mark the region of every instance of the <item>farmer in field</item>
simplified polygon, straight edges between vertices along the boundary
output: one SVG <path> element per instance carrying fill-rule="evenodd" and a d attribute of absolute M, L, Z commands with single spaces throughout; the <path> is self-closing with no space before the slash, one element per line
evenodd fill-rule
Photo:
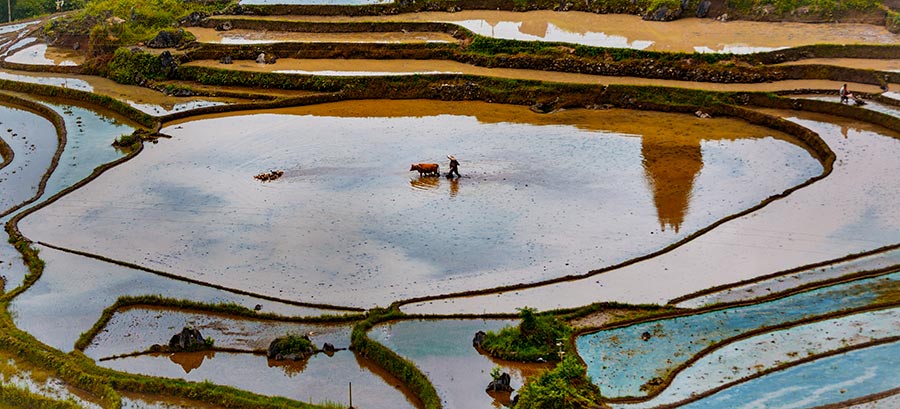
<path fill-rule="evenodd" d="M 453 155 L 447 155 L 448 159 L 450 160 L 450 165 L 449 163 L 450 170 L 447 175 L 447 178 L 452 178 L 452 177 L 455 172 L 456 177 L 461 177 L 460 173 L 458 171 L 459 162 L 457 160 Z"/>

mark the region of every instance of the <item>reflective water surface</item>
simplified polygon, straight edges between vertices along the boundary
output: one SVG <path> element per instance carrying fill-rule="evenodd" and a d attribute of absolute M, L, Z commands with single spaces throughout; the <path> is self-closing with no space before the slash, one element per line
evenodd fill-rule
<path fill-rule="evenodd" d="M 502 372 L 510 373 L 512 389 L 518 390 L 528 377 L 537 375 L 549 369 L 551 365 L 541 364 L 528 364 L 496 360 L 480 354 L 472 345 L 472 339 L 477 331 L 497 331 L 506 326 L 517 325 L 517 320 L 490 320 L 473 319 L 469 320 L 413 320 L 381 324 L 370 331 L 369 336 L 414 363 L 433 383 L 445 407 L 466 408 L 499 408 L 510 405 L 508 394 L 489 394 L 483 391 L 492 379 L 490 373 L 494 367 L 500 367 Z"/>
<path fill-rule="evenodd" d="M 819 164 L 804 150 L 770 130 L 729 119 L 701 120 L 693 116 L 641 112 L 572 110 L 549 115 L 534 114 L 526 108 L 419 101 L 391 102 L 360 101 L 268 113 L 190 121 L 163 129 L 175 138 L 148 146 L 140 156 L 19 223 L 25 235 L 52 244 L 105 255 L 198 280 L 304 302 L 367 306 L 400 298 L 582 273 L 660 248 L 727 215 L 745 209 L 822 171 Z M 463 176 L 455 186 L 422 190 L 409 184 L 420 176 L 408 171 L 410 163 L 435 162 L 445 165 L 450 153 L 461 159 Z M 272 169 L 283 169 L 286 175 L 275 182 L 261 183 L 252 176 Z M 658 162 L 680 163 L 672 172 Z"/>
<path fill-rule="evenodd" d="M 429 313 L 501 311 L 513 313 L 518 306 L 527 305 L 543 310 L 584 305 L 599 299 L 636 303 L 665 303 L 671 299 L 705 289 L 866 251 L 900 242 L 900 207 L 894 205 L 900 198 L 899 179 L 885 176 L 900 173 L 900 163 L 894 159 L 900 155 L 900 135 L 882 128 L 830 116 L 796 112 L 771 111 L 820 134 L 837 155 L 834 170 L 829 176 L 749 215 L 733 220 L 666 254 L 589 278 L 545 287 L 505 292 L 500 294 L 426 302 L 404 307 L 406 312 Z"/>

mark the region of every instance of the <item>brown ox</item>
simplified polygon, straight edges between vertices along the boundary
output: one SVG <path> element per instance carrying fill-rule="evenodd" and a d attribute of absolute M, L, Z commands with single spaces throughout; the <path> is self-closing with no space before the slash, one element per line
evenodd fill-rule
<path fill-rule="evenodd" d="M 434 163 L 427 164 L 425 163 L 420 163 L 418 164 L 412 164 L 409 171 L 419 171 L 420 176 L 428 174 L 439 175 L 439 165 Z"/>

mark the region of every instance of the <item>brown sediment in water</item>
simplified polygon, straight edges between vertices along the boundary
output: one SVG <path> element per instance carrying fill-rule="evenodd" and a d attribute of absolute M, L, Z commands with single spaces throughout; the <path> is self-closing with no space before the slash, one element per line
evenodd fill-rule
<path fill-rule="evenodd" d="M 598 42 L 609 41 L 609 37 L 617 37 L 630 43 L 637 41 L 652 42 L 646 49 L 655 51 L 694 52 L 696 47 L 707 47 L 714 51 L 728 50 L 728 46 L 768 48 L 780 48 L 816 44 L 843 44 L 848 43 L 873 44 L 896 44 L 898 37 L 882 26 L 840 23 L 836 24 L 772 23 L 744 21 L 732 21 L 724 23 L 709 19 L 687 18 L 669 22 L 644 21 L 638 16 L 614 14 L 600 14 L 572 11 L 567 12 L 539 11 L 519 12 L 480 10 L 457 12 L 428 12 L 381 16 L 346 17 L 340 16 L 240 16 L 244 18 L 322 22 L 371 21 L 449 22 L 458 23 L 468 21 L 484 26 L 485 34 L 505 29 L 524 38 L 533 37 L 547 41 L 571 41 L 595 35 Z"/>
<path fill-rule="evenodd" d="M 89 92 L 139 104 L 148 104 L 171 108 L 176 104 L 191 102 L 199 97 L 181 97 L 169 96 L 157 91 L 139 86 L 119 84 L 109 79 L 101 77 L 85 75 L 54 73 L 47 73 L 7 70 L 2 70 L 7 73 L 35 78 L 58 79 L 69 79 L 84 82 L 91 87 Z M 204 100 L 228 103 L 241 102 L 245 100 L 233 98 L 222 98 L 200 97 Z M 64 81 L 63 84 L 58 86 L 65 86 Z"/>
<path fill-rule="evenodd" d="M 282 58 L 274 64 L 258 64 L 254 61 L 239 60 L 230 65 L 224 65 L 217 61 L 209 60 L 199 60 L 190 62 L 184 65 L 254 72 L 301 72 L 309 74 L 324 73 L 351 76 L 378 73 L 385 75 L 403 73 L 445 73 L 475 75 L 499 78 L 582 84 L 611 85 L 609 84 L 661 86 L 712 91 L 743 91 L 766 92 L 800 89 L 813 89 L 836 90 L 845 82 L 825 80 L 789 80 L 750 84 L 732 83 L 716 83 L 629 77 L 605 76 L 536 70 L 482 67 L 446 60 L 414 60 L 328 59 L 304 59 Z M 881 88 L 875 85 L 851 83 L 854 90 L 869 93 L 882 93 Z"/>
<path fill-rule="evenodd" d="M 222 409 L 225 407 L 208 402 L 204 402 L 167 395 L 157 395 L 145 393 L 122 392 L 117 392 L 125 399 L 132 401 L 142 402 L 146 404 L 162 406 L 166 408 L 177 409 L 191 408 L 192 409 Z"/>
<path fill-rule="evenodd" d="M 196 36 L 198 41 L 202 43 L 247 44 L 288 42 L 320 42 L 343 43 L 401 43 L 408 44 L 442 42 L 447 43 L 456 43 L 457 39 L 448 34 L 436 32 L 380 32 L 358 33 L 324 33 L 302 32 L 272 31 L 263 31 L 243 29 L 235 29 L 227 31 L 218 31 L 211 28 L 191 27 L 186 29 Z"/>
<path fill-rule="evenodd" d="M 860 59 L 862 58 L 813 58 L 783 63 L 782 65 L 810 65 L 812 64 L 837 66 L 850 68 L 883 71 L 896 72 L 900 71 L 900 60 Z"/>

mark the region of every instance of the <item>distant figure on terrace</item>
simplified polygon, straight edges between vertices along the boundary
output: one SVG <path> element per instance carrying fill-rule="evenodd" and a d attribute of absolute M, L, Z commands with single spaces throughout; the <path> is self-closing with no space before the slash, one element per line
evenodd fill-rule
<path fill-rule="evenodd" d="M 450 170 L 447 175 L 447 178 L 452 178 L 452 177 L 455 172 L 456 178 L 461 177 L 460 173 L 458 171 L 459 162 L 457 160 L 453 155 L 447 155 L 448 159 L 450 160 L 450 165 L 449 163 Z"/>
<path fill-rule="evenodd" d="M 856 105 L 862 105 L 866 103 L 858 98 L 852 93 L 848 89 L 847 84 L 843 84 L 839 91 L 841 103 L 849 103 L 849 100 L 852 99 Z"/>

